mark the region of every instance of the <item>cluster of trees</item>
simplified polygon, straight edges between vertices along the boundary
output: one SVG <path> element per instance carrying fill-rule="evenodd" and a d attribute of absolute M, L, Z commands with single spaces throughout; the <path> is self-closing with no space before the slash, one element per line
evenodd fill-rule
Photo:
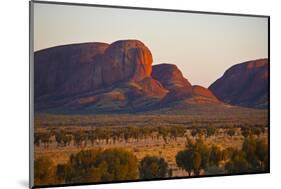
<path fill-rule="evenodd" d="M 37 147 L 38 146 L 41 144 L 45 147 L 48 147 L 51 142 L 51 133 L 49 132 L 42 132 L 40 133 L 34 133 L 34 143 Z"/>
<path fill-rule="evenodd" d="M 36 132 L 34 135 L 34 142 L 36 146 L 42 145 L 47 148 L 52 141 L 52 137 L 54 136 L 56 142 L 58 147 L 70 145 L 73 140 L 73 144 L 79 147 L 87 145 L 88 142 L 92 145 L 103 143 L 107 143 L 105 144 L 120 142 L 138 141 L 142 139 L 152 138 L 153 139 L 158 139 L 158 140 L 162 138 L 167 144 L 169 140 L 177 140 L 178 137 L 183 137 L 185 133 L 186 128 L 182 127 L 133 127 L 111 128 L 101 128 L 97 127 L 99 128 L 94 128 L 86 130 L 71 130 L 73 131 L 58 130 L 58 131 L 54 129 L 46 132 Z"/>
<path fill-rule="evenodd" d="M 145 156 L 139 163 L 133 153 L 120 148 L 113 148 L 104 150 L 99 149 L 89 150 L 83 150 L 76 154 L 71 155 L 67 163 L 63 164 L 54 165 L 50 158 L 42 156 L 34 161 L 35 177 L 35 185 L 41 185 L 60 183 L 98 182 L 122 180 L 147 179 L 163 178 L 172 176 L 171 168 L 169 169 L 168 164 L 163 158 L 155 156 Z M 258 172 L 268 170 L 268 147 L 267 140 L 252 136 L 245 138 L 241 149 L 228 148 L 223 149 L 215 145 L 208 145 L 200 138 L 194 141 L 188 140 L 185 149 L 177 153 L 176 157 L 176 163 L 178 167 L 183 169 L 187 172 L 189 176 L 197 176 L 208 171 L 212 167 L 221 167 L 225 171 L 222 173 L 237 173 Z"/>
<path fill-rule="evenodd" d="M 254 138 L 253 136 L 249 136 L 244 140 L 243 145 L 241 150 L 232 150 L 232 152 L 229 161 L 226 163 L 225 168 L 228 172 L 229 173 L 241 173 L 254 172 L 267 171 L 269 167 L 268 166 L 268 144 L 266 140 L 267 139 L 262 139 Z"/>
<path fill-rule="evenodd" d="M 167 176 L 168 170 L 168 163 L 163 159 L 165 158 L 161 158 L 154 156 L 145 156 L 141 161 L 139 167 L 139 175 L 141 179 L 147 179 L 160 178 L 164 178 Z"/>
<path fill-rule="evenodd" d="M 35 185 L 47 185 L 56 183 L 55 176 L 55 166 L 52 160 L 49 158 L 45 156 L 44 156 L 37 158 L 34 162 L 34 181 Z"/>
<path fill-rule="evenodd" d="M 245 138 L 251 135 L 253 135 L 260 136 L 263 132 L 264 134 L 266 130 L 264 125 L 246 126 L 241 126 L 241 125 L 234 127 L 226 127 L 228 126 L 222 127 L 217 127 L 210 125 L 206 127 L 201 127 L 193 128 L 191 131 L 191 136 L 194 137 L 203 137 L 201 136 L 210 137 L 216 135 L 220 128 L 223 128 L 225 134 L 231 137 L 237 135 L 240 128 L 240 131 L 241 135 L 245 137 Z"/>
<path fill-rule="evenodd" d="M 54 184 L 55 183 L 72 183 L 109 181 L 120 180 L 129 180 L 136 179 L 138 175 L 138 166 L 136 157 L 130 152 L 120 149 L 114 148 L 116 149 L 111 149 L 103 150 L 99 149 L 91 150 L 83 150 L 76 154 L 71 156 L 66 164 L 59 164 L 55 166 L 49 157 L 43 156 L 35 160 L 34 172 L 35 184 L 38 185 Z"/>
<path fill-rule="evenodd" d="M 35 185 L 42 185 L 58 183 L 78 183 L 111 181 L 132 180 L 139 178 L 144 179 L 163 178 L 167 176 L 168 172 L 168 164 L 163 158 L 159 158 L 155 156 L 145 156 L 139 163 L 133 153 L 119 148 L 114 148 L 103 150 L 99 149 L 91 150 L 83 150 L 76 154 L 70 156 L 69 161 L 65 164 L 59 164 L 55 167 L 53 162 L 46 155 L 35 160 Z"/>
<path fill-rule="evenodd" d="M 198 127 L 191 130 L 191 136 L 194 137 L 198 136 L 199 137 L 205 136 L 206 137 L 210 137 L 215 135 L 217 131 L 217 128 L 213 126 L 209 126 L 205 128 Z"/>
<path fill-rule="evenodd" d="M 170 127 L 166 126 L 152 127 L 133 127 L 103 128 L 99 127 L 97 128 L 74 130 L 70 130 L 66 131 L 62 129 L 52 129 L 48 131 L 42 132 L 36 132 L 34 135 L 34 142 L 36 146 L 42 145 L 47 148 L 51 142 L 55 141 L 58 147 L 62 147 L 70 145 L 72 143 L 79 147 L 86 146 L 87 144 L 96 145 L 103 143 L 107 144 L 111 143 L 115 144 L 117 142 L 126 142 L 126 143 L 150 138 L 160 140 L 158 139 L 163 139 L 167 143 L 171 140 L 176 141 L 178 137 L 186 137 L 187 130 L 191 130 L 190 131 L 191 136 L 199 138 L 203 136 L 207 137 L 211 137 L 217 134 L 220 129 L 211 125 L 206 127 L 188 128 L 180 126 Z M 265 132 L 265 127 L 256 126 L 250 127 L 243 126 L 245 127 L 240 127 L 240 133 L 246 138 L 251 135 L 255 135 L 258 136 Z M 224 128 L 224 132 L 231 137 L 238 134 L 237 133 L 239 130 L 235 127 L 231 127 L 227 128 Z"/>
<path fill-rule="evenodd" d="M 245 126 L 247 127 L 241 127 L 241 134 L 246 138 L 253 135 L 259 136 L 266 131 L 265 128 L 266 127 L 256 127 L 258 126 L 254 127 L 249 127 Z"/>
<path fill-rule="evenodd" d="M 137 168 L 138 166 L 136 157 L 131 153 L 122 149 L 108 149 L 106 150 L 92 150 L 82 151 L 75 155 L 71 155 L 71 156 L 67 164 L 59 164 L 57 167 L 56 176 L 62 181 L 66 183 L 89 182 L 107 181 L 122 180 L 129 180 L 136 179 L 138 175 Z"/>
<path fill-rule="evenodd" d="M 201 170 L 207 170 L 210 165 L 215 164 L 213 165 L 218 165 L 220 161 L 224 160 L 226 155 L 226 151 L 222 151 L 219 147 L 215 146 L 210 147 L 206 144 L 204 143 L 202 139 L 199 139 L 194 142 L 190 140 L 188 140 L 186 145 L 186 149 L 182 151 L 179 151 L 176 156 L 176 162 L 178 167 L 184 169 L 188 174 L 190 177 L 193 173 L 195 175 L 199 175 Z"/>
<path fill-rule="evenodd" d="M 204 143 L 202 139 L 199 139 L 194 142 L 190 140 L 188 140 L 185 150 L 177 152 L 176 159 L 177 166 L 183 169 L 187 172 L 190 177 L 191 175 L 198 176 L 202 171 L 206 172 L 209 168 L 214 166 L 217 167 L 223 166 L 225 173 L 240 173 L 255 172 L 264 171 L 268 170 L 268 145 L 266 139 L 260 139 L 255 137 L 252 135 L 244 139 L 243 145 L 241 150 L 230 148 L 222 149 L 215 145 L 210 146 Z"/>

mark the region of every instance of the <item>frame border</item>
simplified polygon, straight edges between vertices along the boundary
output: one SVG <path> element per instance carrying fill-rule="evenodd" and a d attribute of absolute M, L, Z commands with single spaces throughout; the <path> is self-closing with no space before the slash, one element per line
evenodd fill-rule
<path fill-rule="evenodd" d="M 202 11 L 197 11 L 177 9 L 152 8 L 146 7 L 117 6 L 117 5 L 92 4 L 86 3 L 76 3 L 64 2 L 50 1 L 30 0 L 29 3 L 29 188 L 44 188 L 61 187 L 76 186 L 93 185 L 106 184 L 127 183 L 138 182 L 157 181 L 161 181 L 198 178 L 206 178 L 217 177 L 232 176 L 247 175 L 266 174 L 270 173 L 270 114 L 270 16 L 268 15 L 249 14 L 237 13 L 216 12 Z M 76 183 L 68 184 L 34 185 L 34 174 L 33 170 L 34 164 L 34 156 L 33 139 L 34 126 L 33 122 L 34 120 L 33 87 L 34 77 L 33 79 L 34 72 L 33 68 L 34 62 L 33 58 L 34 54 L 33 41 L 34 43 L 34 32 L 33 34 L 34 26 L 34 4 L 50 4 L 55 5 L 76 6 L 108 8 L 126 9 L 133 10 L 158 11 L 183 13 L 206 14 L 214 15 L 233 16 L 251 17 L 262 18 L 267 18 L 268 28 L 268 88 L 268 134 L 268 170 L 260 172 L 239 173 L 231 174 L 219 174 L 209 175 L 193 176 L 185 177 L 187 176 L 165 178 L 149 179 L 123 180 L 119 181 L 99 182 Z"/>

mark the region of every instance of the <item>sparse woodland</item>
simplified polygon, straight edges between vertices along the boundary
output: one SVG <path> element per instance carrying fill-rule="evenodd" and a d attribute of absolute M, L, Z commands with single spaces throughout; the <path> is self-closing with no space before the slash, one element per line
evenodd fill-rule
<path fill-rule="evenodd" d="M 268 171 L 268 144 L 267 137 L 268 129 L 266 124 L 249 124 L 239 125 L 235 124 L 221 125 L 220 126 L 210 123 L 203 125 L 193 120 L 194 124 L 181 125 L 153 126 L 95 127 L 65 127 L 65 123 L 60 127 L 41 126 L 36 128 L 34 135 L 35 153 L 35 183 L 38 185 L 58 184 L 84 182 L 100 182 L 120 180 L 151 179 L 188 176 L 212 175 L 263 172 Z"/>

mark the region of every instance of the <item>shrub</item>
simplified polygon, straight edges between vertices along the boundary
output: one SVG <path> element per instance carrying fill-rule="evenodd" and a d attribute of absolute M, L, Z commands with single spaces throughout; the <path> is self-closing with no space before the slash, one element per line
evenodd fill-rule
<path fill-rule="evenodd" d="M 179 167 L 185 170 L 188 174 L 190 176 L 192 172 L 196 175 L 199 175 L 201 169 L 207 169 L 209 165 L 210 153 L 210 148 L 204 143 L 202 139 L 199 139 L 195 142 L 190 141 L 192 140 L 187 139 L 186 149 L 182 151 L 179 151 L 176 156 L 176 162 L 178 166 Z"/>
<path fill-rule="evenodd" d="M 42 185 L 53 184 L 54 180 L 53 181 L 54 175 L 54 165 L 50 158 L 46 157 L 47 156 L 42 156 L 34 161 L 34 179 L 35 185 Z"/>
<path fill-rule="evenodd" d="M 244 173 L 249 172 L 250 166 L 248 162 L 245 157 L 245 153 L 244 155 L 243 151 L 235 151 L 231 159 L 225 166 L 225 168 L 228 172 L 229 173 L 233 174 L 238 173 Z"/>
<path fill-rule="evenodd" d="M 168 170 L 168 165 L 166 161 L 162 158 L 159 158 L 155 156 L 147 156 L 143 158 L 140 163 L 139 170 L 140 178 L 144 179 L 163 178 L 167 176 Z"/>
<path fill-rule="evenodd" d="M 244 137 L 245 138 L 246 138 L 251 134 L 250 129 L 249 127 L 242 127 L 241 129 L 241 133 Z"/>
<path fill-rule="evenodd" d="M 215 135 L 216 131 L 216 127 L 212 126 L 208 126 L 206 129 L 206 133 L 208 137 Z"/>
<path fill-rule="evenodd" d="M 243 145 L 241 150 L 233 150 L 232 153 L 230 160 L 225 166 L 225 169 L 230 173 L 240 173 L 249 172 L 264 171 L 268 169 L 268 145 L 266 140 L 264 139 L 256 139 L 252 136 L 249 137 L 244 139 Z"/>
<path fill-rule="evenodd" d="M 210 151 L 211 153 L 210 148 L 207 144 L 206 145 L 202 139 L 198 139 L 194 144 L 190 143 L 189 148 L 195 152 L 198 152 L 201 156 L 201 164 L 200 168 L 205 170 L 209 167 Z"/>
<path fill-rule="evenodd" d="M 64 167 L 65 172 L 59 175 L 64 175 L 65 183 L 84 182 L 90 182 L 109 181 L 126 180 L 137 179 L 137 160 L 135 156 L 130 152 L 126 151 L 122 149 L 108 149 L 103 151 L 101 150 L 83 150 L 75 155 L 71 155 L 69 161 Z"/>
<path fill-rule="evenodd" d="M 213 165 L 219 166 L 220 161 L 222 161 L 223 160 L 223 156 L 222 152 L 219 147 L 215 146 L 212 146 L 210 153 L 210 164 Z"/>
<path fill-rule="evenodd" d="M 176 156 L 176 160 L 177 166 L 183 169 L 187 172 L 190 177 L 193 170 L 193 166 L 192 151 L 190 150 L 182 150 L 184 151 L 179 151 Z"/>
<path fill-rule="evenodd" d="M 251 164 L 253 168 L 257 167 L 258 163 L 258 159 L 256 153 L 256 140 L 251 135 L 251 137 L 244 139 L 244 141 L 242 147 L 242 151 L 244 152 L 246 160 Z"/>
<path fill-rule="evenodd" d="M 231 128 L 227 130 L 227 134 L 231 137 L 233 137 L 235 134 L 236 133 L 234 128 Z"/>
<path fill-rule="evenodd" d="M 268 167 L 268 144 L 266 140 L 265 139 L 261 139 L 256 142 L 256 153 L 257 157 L 260 162 L 259 167 L 260 165 L 260 169 L 264 170 L 265 168 L 267 171 Z"/>

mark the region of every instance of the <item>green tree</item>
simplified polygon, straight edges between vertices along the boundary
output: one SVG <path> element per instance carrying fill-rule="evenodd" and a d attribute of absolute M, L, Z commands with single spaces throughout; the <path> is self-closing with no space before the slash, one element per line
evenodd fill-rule
<path fill-rule="evenodd" d="M 196 129 L 192 129 L 191 134 L 193 137 L 199 136 L 200 137 L 204 134 L 204 130 L 201 128 L 194 128 Z"/>
<path fill-rule="evenodd" d="M 65 183 L 86 182 L 111 181 L 126 180 L 137 179 L 137 169 L 138 169 L 136 157 L 130 152 L 120 149 L 113 149 L 108 149 L 103 151 L 101 150 L 83 150 L 75 155 L 71 155 L 70 159 L 65 167 Z"/>
<path fill-rule="evenodd" d="M 202 169 L 206 170 L 209 166 L 210 153 L 211 151 L 209 146 L 200 138 L 201 139 L 196 140 L 196 141 L 193 145 L 192 142 L 189 146 L 194 152 L 198 152 L 201 156 L 201 169 Z"/>
<path fill-rule="evenodd" d="M 34 179 L 35 185 L 44 185 L 53 184 L 54 180 L 54 164 L 51 160 L 51 159 L 45 156 L 42 156 L 34 161 Z"/>
<path fill-rule="evenodd" d="M 253 127 L 252 129 L 252 133 L 257 136 L 259 137 L 261 134 L 262 133 L 261 128 L 257 127 Z"/>
<path fill-rule="evenodd" d="M 243 173 L 248 172 L 263 171 L 268 169 L 268 145 L 266 140 L 264 139 L 256 139 L 252 136 L 249 137 L 244 139 L 243 145 L 241 150 L 232 150 L 231 157 L 227 164 L 225 165 L 225 169 L 230 173 Z"/>
<path fill-rule="evenodd" d="M 230 159 L 231 159 L 232 155 L 233 157 L 233 151 L 234 153 L 235 149 L 231 147 L 227 147 L 229 148 L 223 149 L 221 153 L 223 154 L 221 154 L 222 156 L 222 160 L 226 161 Z"/>
<path fill-rule="evenodd" d="M 86 138 L 87 138 L 85 133 L 81 130 L 80 130 L 74 134 L 74 143 L 79 147 L 81 147 L 84 141 L 85 142 L 86 142 Z"/>
<path fill-rule="evenodd" d="M 242 127 L 241 130 L 241 134 L 245 137 L 243 138 L 247 138 L 251 133 L 250 132 L 250 128 L 248 127 Z"/>
<path fill-rule="evenodd" d="M 256 152 L 257 143 L 256 139 L 252 136 L 251 137 L 245 138 L 242 146 L 242 151 L 244 152 L 246 160 L 249 162 L 253 169 L 257 168 L 258 164 L 259 166 L 258 158 Z"/>
<path fill-rule="evenodd" d="M 261 140 L 257 140 L 256 145 L 256 154 L 258 159 L 260 163 L 259 164 L 259 168 L 262 170 L 266 169 L 267 171 L 268 167 L 268 144 L 266 140 L 264 139 L 259 139 Z"/>
<path fill-rule="evenodd" d="M 40 140 L 44 145 L 45 148 L 49 147 L 49 145 L 51 142 L 51 137 L 50 133 L 46 132 L 42 133 L 40 135 Z"/>
<path fill-rule="evenodd" d="M 41 137 L 40 133 L 34 133 L 34 143 L 36 146 L 40 146 L 41 138 Z"/>
<path fill-rule="evenodd" d="M 72 135 L 66 134 L 65 134 L 62 139 L 64 147 L 65 146 L 70 145 L 70 144 L 72 140 Z"/>
<path fill-rule="evenodd" d="M 179 151 L 176 156 L 176 160 L 177 166 L 183 169 L 187 172 L 190 177 L 193 171 L 194 175 L 199 175 L 202 165 L 202 157 L 200 153 L 191 149 L 185 149 L 187 150 Z"/>
<path fill-rule="evenodd" d="M 218 146 L 212 146 L 210 153 L 210 159 L 209 161 L 211 165 L 214 165 L 218 167 L 220 162 L 223 160 L 223 156 L 222 152 Z"/>
<path fill-rule="evenodd" d="M 199 175 L 200 174 L 201 164 L 202 160 L 201 155 L 199 152 L 193 152 L 192 155 L 192 160 L 194 173 L 195 175 Z"/>
<path fill-rule="evenodd" d="M 212 126 L 208 126 L 206 129 L 206 133 L 207 137 L 211 137 L 211 136 L 215 135 L 216 131 L 216 127 Z"/>
<path fill-rule="evenodd" d="M 235 128 L 230 128 L 227 130 L 227 134 L 231 137 L 233 137 L 234 136 L 236 132 L 235 133 Z"/>
<path fill-rule="evenodd" d="M 196 129 L 192 129 L 191 131 L 191 135 L 192 137 L 196 137 L 197 133 L 197 130 Z"/>
<path fill-rule="evenodd" d="M 139 174 L 141 179 L 148 179 L 159 178 L 163 178 L 167 176 L 168 170 L 168 165 L 166 161 L 162 158 L 159 158 L 155 156 L 146 156 L 141 160 L 139 168 Z"/>
<path fill-rule="evenodd" d="M 59 181 L 64 181 L 65 176 L 67 167 L 67 165 L 63 164 L 58 164 L 56 168 L 56 176 Z"/>
<path fill-rule="evenodd" d="M 250 168 L 250 166 L 248 162 L 245 157 L 245 155 L 243 151 L 239 151 L 238 150 L 234 151 L 231 160 L 225 165 L 225 169 L 229 172 L 228 173 L 234 174 L 235 173 L 245 173 L 249 172 Z"/>
<path fill-rule="evenodd" d="M 176 160 L 177 166 L 183 169 L 187 172 L 190 177 L 193 170 L 193 165 L 192 152 L 193 151 L 185 149 L 187 150 L 179 151 L 176 156 Z"/>

